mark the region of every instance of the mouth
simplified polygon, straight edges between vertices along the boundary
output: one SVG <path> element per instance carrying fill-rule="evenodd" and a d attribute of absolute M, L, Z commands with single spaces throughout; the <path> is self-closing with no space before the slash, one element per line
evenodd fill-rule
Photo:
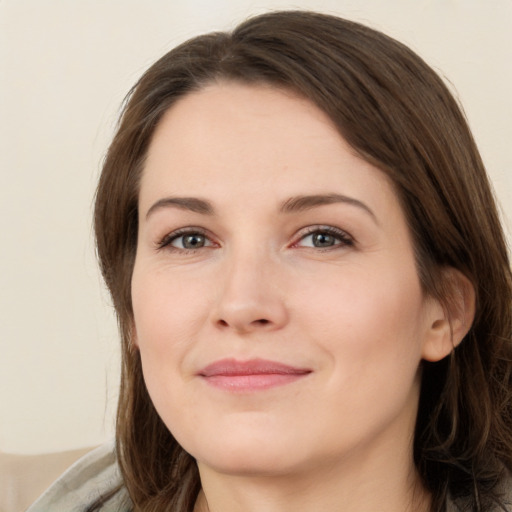
<path fill-rule="evenodd" d="M 233 359 L 224 359 L 215 362 L 200 370 L 197 375 L 201 378 L 209 385 L 223 390 L 235 392 L 244 392 L 264 390 L 275 387 L 290 384 L 307 376 L 312 373 L 312 369 L 291 366 L 281 363 L 273 361 L 260 359 L 254 359 L 246 361 L 240 361 Z"/>

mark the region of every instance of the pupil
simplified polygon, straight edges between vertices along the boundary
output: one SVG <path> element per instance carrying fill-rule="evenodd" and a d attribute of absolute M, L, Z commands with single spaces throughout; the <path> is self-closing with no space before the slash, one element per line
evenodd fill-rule
<path fill-rule="evenodd" d="M 204 237 L 201 235 L 189 235 L 184 237 L 183 244 L 184 248 L 196 248 L 204 246 Z"/>
<path fill-rule="evenodd" d="M 334 241 L 334 240 L 333 236 L 325 233 L 318 233 L 313 236 L 313 240 L 314 246 L 319 247 L 329 247 L 333 245 Z"/>

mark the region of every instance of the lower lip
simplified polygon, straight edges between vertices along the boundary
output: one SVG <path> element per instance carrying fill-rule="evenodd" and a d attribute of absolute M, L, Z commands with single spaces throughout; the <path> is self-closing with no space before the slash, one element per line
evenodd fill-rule
<path fill-rule="evenodd" d="M 310 373 L 292 374 L 278 374 L 255 374 L 233 375 L 214 375 L 206 377 L 202 377 L 206 383 L 213 387 L 232 392 L 241 392 L 260 391 L 277 387 L 292 383 L 305 377 Z"/>

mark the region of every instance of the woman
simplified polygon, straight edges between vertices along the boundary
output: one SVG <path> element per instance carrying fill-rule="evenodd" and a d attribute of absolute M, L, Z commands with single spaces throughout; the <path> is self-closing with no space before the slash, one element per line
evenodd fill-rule
<path fill-rule="evenodd" d="M 505 243 L 483 165 L 463 115 L 444 84 L 423 61 L 400 43 L 361 25 L 330 16 L 303 12 L 278 12 L 252 18 L 230 33 L 209 34 L 186 42 L 155 63 L 132 90 L 104 165 L 96 197 L 95 226 L 100 264 L 117 312 L 123 341 L 123 366 L 117 426 L 116 459 L 104 450 L 78 465 L 61 485 L 75 490 L 49 492 L 45 504 L 78 503 L 89 510 L 257 511 L 318 510 L 383 511 L 512 510 L 507 475 L 512 466 L 511 397 L 511 278 Z"/>

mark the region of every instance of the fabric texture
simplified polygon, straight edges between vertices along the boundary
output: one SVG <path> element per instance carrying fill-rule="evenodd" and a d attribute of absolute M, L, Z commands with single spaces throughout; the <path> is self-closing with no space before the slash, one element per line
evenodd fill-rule
<path fill-rule="evenodd" d="M 508 475 L 500 484 L 498 488 L 498 494 L 503 502 L 503 506 L 499 505 L 493 505 L 482 508 L 481 512 L 512 512 L 512 476 Z M 474 506 L 473 508 L 467 499 L 462 498 L 458 499 L 449 499 L 446 508 L 446 512 L 474 512 Z"/>
<path fill-rule="evenodd" d="M 123 485 L 122 479 L 116 459 L 114 443 L 110 442 L 98 448 L 87 454 L 70 467 L 26 512 L 84 512 L 101 497 Z M 127 493 L 124 487 L 97 510 L 103 512 L 131 512 L 133 508 Z"/>
<path fill-rule="evenodd" d="M 116 459 L 114 442 L 110 442 L 87 454 L 68 469 L 26 512 L 84 512 L 101 497 L 121 487 L 121 490 L 108 500 L 97 510 L 103 512 L 133 512 L 133 506 L 126 490 L 122 484 L 122 479 Z M 512 480 L 508 480 L 502 484 L 502 494 L 506 504 L 506 509 L 497 506 L 483 512 L 512 512 Z M 453 500 L 449 499 L 446 505 L 446 512 L 472 512 L 466 500 Z"/>

